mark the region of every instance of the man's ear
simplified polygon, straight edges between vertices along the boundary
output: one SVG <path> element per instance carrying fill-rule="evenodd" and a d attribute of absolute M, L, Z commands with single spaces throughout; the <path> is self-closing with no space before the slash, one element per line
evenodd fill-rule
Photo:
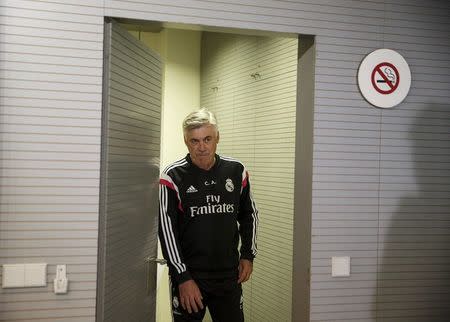
<path fill-rule="evenodd" d="M 219 143 L 220 136 L 218 130 L 217 133 L 217 143 Z"/>

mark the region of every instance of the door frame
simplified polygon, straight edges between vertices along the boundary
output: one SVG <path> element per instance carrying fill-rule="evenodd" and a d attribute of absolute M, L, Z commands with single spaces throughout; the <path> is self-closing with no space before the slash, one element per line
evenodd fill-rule
<path fill-rule="evenodd" d="M 142 20 L 114 17 L 115 21 L 120 23 L 140 26 L 138 30 L 143 31 L 149 31 L 164 27 L 191 30 L 215 32 L 224 32 L 248 35 L 281 36 L 286 37 L 297 37 L 299 41 L 298 52 L 298 59 L 296 117 L 295 178 L 294 188 L 293 259 L 292 294 L 292 321 L 310 321 L 311 245 L 312 199 L 313 124 L 314 118 L 314 86 L 316 51 L 315 35 L 302 35 L 294 33 L 279 32 L 263 30 L 250 30 L 238 28 L 167 22 L 155 20 Z M 97 294 L 96 321 L 103 321 L 103 304 L 101 300 L 104 283 L 103 276 L 105 261 L 105 226 L 106 222 L 104 214 L 106 210 L 105 192 L 102 188 L 106 179 L 107 165 L 102 163 L 100 171 L 99 244 L 97 283 Z M 109 68 L 108 61 L 110 53 L 106 43 L 111 32 L 108 24 L 112 19 L 105 16 L 103 79 L 102 143 L 101 156 L 102 160 L 106 157 L 108 139 L 103 133 L 107 121 L 107 111 L 109 91 L 108 84 L 105 80 L 105 75 L 109 75 Z"/>
<path fill-rule="evenodd" d="M 312 207 L 313 151 L 314 107 L 315 71 L 316 52 L 315 45 L 315 36 L 299 36 L 297 75 L 297 101 L 295 163 L 294 196 L 294 215 L 293 254 L 292 321 L 310 322 L 310 301 L 311 271 Z"/>
<path fill-rule="evenodd" d="M 107 192 L 106 186 L 107 182 L 108 163 L 103 161 L 107 159 L 108 151 L 109 137 L 105 133 L 108 124 L 109 94 L 109 72 L 110 74 L 109 58 L 111 54 L 109 44 L 112 33 L 112 19 L 105 17 L 104 22 L 103 57 L 102 97 L 101 135 L 101 147 L 100 170 L 99 207 L 98 234 L 98 251 L 97 274 L 96 320 L 96 321 L 101 322 L 104 320 L 103 312 L 104 312 L 104 297 L 106 254 L 106 220 L 107 200 L 106 196 Z"/>

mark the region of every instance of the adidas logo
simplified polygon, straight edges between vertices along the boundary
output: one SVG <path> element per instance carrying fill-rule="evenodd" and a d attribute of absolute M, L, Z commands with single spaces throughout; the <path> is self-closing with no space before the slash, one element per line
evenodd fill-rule
<path fill-rule="evenodd" d="M 198 192 L 198 191 L 195 187 L 191 185 L 186 191 L 186 193 L 191 193 Z"/>

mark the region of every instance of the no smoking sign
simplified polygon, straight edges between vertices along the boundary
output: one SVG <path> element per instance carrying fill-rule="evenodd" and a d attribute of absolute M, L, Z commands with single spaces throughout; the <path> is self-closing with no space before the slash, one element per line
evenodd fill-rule
<path fill-rule="evenodd" d="M 379 49 L 366 56 L 360 65 L 358 73 L 358 83 L 361 93 L 368 102 L 378 107 L 385 108 L 390 108 L 399 104 L 407 95 L 409 91 L 411 83 L 411 75 L 409 67 L 404 58 L 398 53 L 389 49 Z"/>

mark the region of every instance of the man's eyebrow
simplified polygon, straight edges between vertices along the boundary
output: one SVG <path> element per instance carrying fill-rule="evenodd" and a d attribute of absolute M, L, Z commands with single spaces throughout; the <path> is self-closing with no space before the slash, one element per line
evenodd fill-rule
<path fill-rule="evenodd" d="M 204 140 L 209 138 L 213 138 L 211 137 L 213 136 L 209 135 L 201 138 L 192 138 L 189 140 Z"/>

